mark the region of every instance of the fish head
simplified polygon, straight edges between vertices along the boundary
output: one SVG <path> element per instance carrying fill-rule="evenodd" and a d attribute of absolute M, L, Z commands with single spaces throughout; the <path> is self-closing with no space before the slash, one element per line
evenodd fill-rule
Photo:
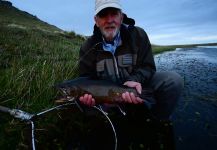
<path fill-rule="evenodd" d="M 79 87 L 75 86 L 70 86 L 72 87 L 68 88 L 67 92 L 69 96 L 77 98 L 81 96 L 81 89 Z"/>
<path fill-rule="evenodd" d="M 70 86 L 66 86 L 64 87 L 60 87 L 58 88 L 62 96 L 55 100 L 55 102 L 59 103 L 60 101 L 60 103 L 68 101 L 71 101 L 78 98 L 79 94 L 79 91 L 77 87 L 76 86 L 72 86 L 68 87 Z"/>

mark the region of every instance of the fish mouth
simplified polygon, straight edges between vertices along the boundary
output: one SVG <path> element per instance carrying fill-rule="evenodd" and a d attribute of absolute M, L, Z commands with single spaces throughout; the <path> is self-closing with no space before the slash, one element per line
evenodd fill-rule
<path fill-rule="evenodd" d="M 76 97 L 76 99 L 79 95 L 77 88 L 73 86 L 74 87 L 70 87 L 68 94 L 69 92 L 69 96 Z"/>

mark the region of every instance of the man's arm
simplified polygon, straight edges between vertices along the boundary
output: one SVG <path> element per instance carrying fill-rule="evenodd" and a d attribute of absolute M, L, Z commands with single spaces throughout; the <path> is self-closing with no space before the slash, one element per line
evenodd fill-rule
<path fill-rule="evenodd" d="M 151 44 L 147 35 L 145 31 L 142 29 L 138 27 L 137 26 L 135 30 L 136 34 L 136 44 L 138 48 L 136 65 L 133 68 L 133 70 L 130 76 L 127 80 L 130 81 L 134 81 L 143 84 L 147 83 L 152 77 L 156 70 L 156 68 L 153 55 L 152 52 Z"/>
<path fill-rule="evenodd" d="M 136 35 L 134 34 L 133 38 L 137 38 L 133 40 L 137 43 L 135 43 L 138 48 L 137 55 L 137 60 L 136 64 L 133 68 L 133 70 L 130 76 L 124 84 L 125 85 L 129 87 L 133 87 L 136 88 L 137 92 L 140 93 L 141 93 L 142 89 L 142 85 L 147 84 L 145 83 L 149 82 L 156 70 L 153 54 L 152 53 L 151 44 L 147 35 L 145 31 L 142 29 L 138 27 L 136 27 L 137 33 Z M 131 93 L 126 92 L 122 94 L 122 97 L 125 102 L 137 104 L 143 102 L 141 98 L 137 97 L 132 93 Z"/>

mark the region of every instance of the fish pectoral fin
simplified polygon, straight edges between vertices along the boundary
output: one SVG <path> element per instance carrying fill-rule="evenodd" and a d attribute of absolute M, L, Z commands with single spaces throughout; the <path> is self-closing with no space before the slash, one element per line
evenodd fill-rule
<path fill-rule="evenodd" d="M 114 101 L 117 103 L 119 103 L 123 101 L 122 97 L 120 96 L 116 97 L 114 97 Z"/>

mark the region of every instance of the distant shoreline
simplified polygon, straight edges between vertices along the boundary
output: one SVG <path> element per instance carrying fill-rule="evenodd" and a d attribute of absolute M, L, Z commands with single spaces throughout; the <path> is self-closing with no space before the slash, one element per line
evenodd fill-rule
<path fill-rule="evenodd" d="M 178 45 L 164 45 L 166 46 L 158 45 L 154 45 L 154 44 L 152 45 L 153 53 L 156 54 L 163 53 L 161 52 L 168 51 L 172 51 L 176 49 L 177 48 L 191 48 L 201 46 L 217 46 L 217 43 L 205 43 L 203 44 L 194 44 Z"/>

